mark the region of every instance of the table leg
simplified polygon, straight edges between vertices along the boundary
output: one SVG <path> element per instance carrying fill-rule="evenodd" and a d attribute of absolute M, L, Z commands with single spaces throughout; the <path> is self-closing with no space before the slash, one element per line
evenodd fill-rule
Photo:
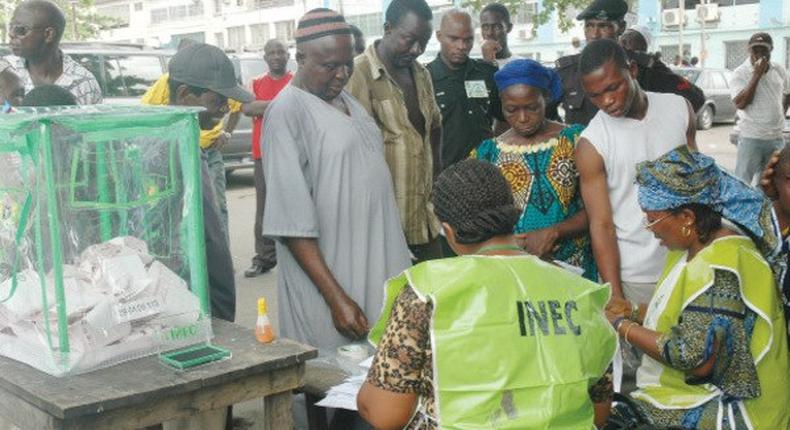
<path fill-rule="evenodd" d="M 265 426 L 265 430 L 293 430 L 294 424 L 292 414 L 292 393 L 290 390 L 284 392 L 267 396 L 264 398 Z"/>

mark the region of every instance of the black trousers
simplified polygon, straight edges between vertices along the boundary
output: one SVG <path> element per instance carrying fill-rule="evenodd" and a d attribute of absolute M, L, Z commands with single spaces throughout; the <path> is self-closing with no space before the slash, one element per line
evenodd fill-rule
<path fill-rule="evenodd" d="M 254 160 L 254 183 L 256 194 L 256 206 L 254 227 L 255 245 L 255 250 L 256 254 L 253 258 L 253 263 L 258 263 L 266 267 L 274 267 L 276 264 L 276 253 L 274 240 L 263 236 L 262 231 L 263 218 L 265 209 L 266 187 L 262 159 Z"/>

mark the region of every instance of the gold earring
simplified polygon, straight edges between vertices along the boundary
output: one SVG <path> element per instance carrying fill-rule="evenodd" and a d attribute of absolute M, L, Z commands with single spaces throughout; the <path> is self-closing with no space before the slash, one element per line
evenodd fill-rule
<path fill-rule="evenodd" d="M 691 236 L 691 230 L 690 225 L 685 225 L 681 227 L 681 234 L 685 237 L 687 238 Z"/>

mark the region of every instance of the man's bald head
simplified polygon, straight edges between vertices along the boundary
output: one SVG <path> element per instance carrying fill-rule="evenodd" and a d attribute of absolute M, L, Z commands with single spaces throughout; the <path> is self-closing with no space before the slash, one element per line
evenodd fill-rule
<path fill-rule="evenodd" d="M 264 44 L 264 55 L 263 57 L 269 68 L 269 73 L 276 77 L 284 74 L 286 70 L 287 64 L 289 57 L 289 53 L 284 43 L 277 39 L 271 39 Z"/>
<path fill-rule="evenodd" d="M 446 12 L 442 17 L 440 24 L 440 31 L 444 30 L 447 26 L 467 26 L 472 29 L 472 18 L 470 14 L 460 9 L 453 9 Z"/>
<path fill-rule="evenodd" d="M 264 45 L 263 50 L 265 51 L 275 49 L 287 49 L 284 43 L 278 39 L 269 39 Z"/>
<path fill-rule="evenodd" d="M 66 24 L 66 19 L 61 9 L 54 3 L 48 0 L 29 0 L 19 4 L 15 11 L 14 15 L 23 10 L 33 13 L 38 25 L 42 27 L 50 27 L 55 30 L 54 37 L 54 43 L 59 43 L 64 33 Z"/>
<path fill-rule="evenodd" d="M 439 30 L 435 33 L 440 44 L 440 55 L 443 62 L 451 69 L 457 69 L 464 65 L 468 60 L 474 41 L 474 33 L 471 16 L 466 12 L 458 9 L 454 9 L 445 13 L 442 18 Z"/>

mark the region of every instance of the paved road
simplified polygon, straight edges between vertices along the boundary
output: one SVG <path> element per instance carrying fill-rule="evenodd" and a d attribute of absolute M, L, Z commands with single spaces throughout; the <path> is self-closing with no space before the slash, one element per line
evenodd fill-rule
<path fill-rule="evenodd" d="M 253 229 L 255 206 L 252 169 L 234 171 L 229 178 L 227 194 L 229 216 L 231 247 L 236 272 L 237 292 L 237 322 L 243 326 L 254 327 L 256 316 L 256 303 L 258 297 L 265 296 L 269 304 L 270 317 L 274 323 L 276 331 L 277 325 L 276 268 L 270 273 L 251 279 L 245 278 L 243 273 L 250 266 L 254 246 Z M 719 125 L 710 130 L 697 132 L 699 150 L 714 157 L 724 168 L 734 169 L 736 148 L 729 142 L 729 135 L 732 125 Z M 246 419 L 246 423 L 260 420 L 259 405 L 249 402 L 237 408 L 236 416 Z M 237 426 L 237 428 L 246 428 L 246 426 Z"/>

